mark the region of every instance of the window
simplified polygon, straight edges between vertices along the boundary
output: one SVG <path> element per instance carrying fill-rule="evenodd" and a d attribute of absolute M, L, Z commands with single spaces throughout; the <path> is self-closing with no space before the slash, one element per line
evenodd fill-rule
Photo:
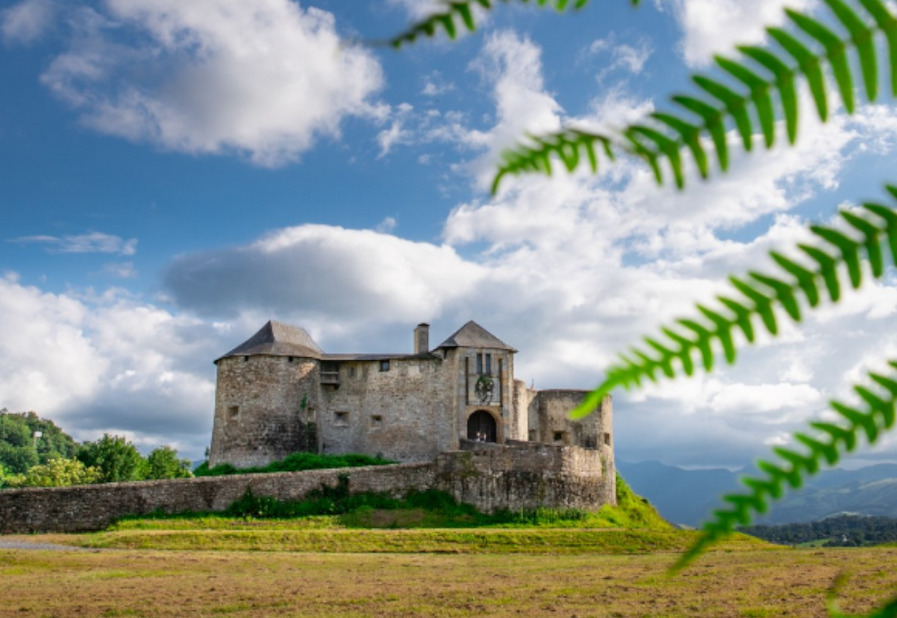
<path fill-rule="evenodd" d="M 349 377 L 351 378 L 355 378 L 356 376 L 356 367 L 353 365 L 349 367 Z"/>
<path fill-rule="evenodd" d="M 610 446 L 611 444 L 611 434 L 606 432 L 607 433 L 603 433 L 603 436 L 604 444 Z"/>
<path fill-rule="evenodd" d="M 383 415 L 371 415 L 371 428 L 380 428 L 383 423 Z"/>
<path fill-rule="evenodd" d="M 229 406 L 227 409 L 227 420 L 235 420 L 239 418 L 239 406 Z"/>
<path fill-rule="evenodd" d="M 344 426 L 348 425 L 349 417 L 349 413 L 344 411 L 335 411 L 334 414 L 334 424 L 338 426 Z"/>
<path fill-rule="evenodd" d="M 492 357 L 491 353 L 478 353 L 476 356 L 476 373 L 479 375 L 492 375 Z"/>
<path fill-rule="evenodd" d="M 386 372 L 390 370 L 390 360 L 386 359 L 387 360 L 381 360 L 380 363 L 380 371 L 382 372 Z"/>
<path fill-rule="evenodd" d="M 561 431 L 553 431 L 553 442 L 556 444 L 567 444 L 567 432 Z"/>

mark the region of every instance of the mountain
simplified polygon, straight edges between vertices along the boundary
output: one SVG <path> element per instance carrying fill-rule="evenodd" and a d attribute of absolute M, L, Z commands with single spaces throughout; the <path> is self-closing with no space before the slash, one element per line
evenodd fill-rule
<path fill-rule="evenodd" d="M 892 517 L 897 517 L 897 464 L 880 464 L 854 470 L 835 469 L 824 471 L 808 479 L 800 491 L 789 491 L 782 500 L 771 506 L 769 513 L 755 522 L 769 525 L 813 521 L 843 513 Z M 706 469 L 688 470 L 652 461 L 636 463 L 617 461 L 618 469 L 634 491 L 651 501 L 666 520 L 676 524 L 697 527 L 716 509 L 720 507 L 722 494 L 740 492 L 744 489 L 737 479 L 745 474 L 752 475 L 756 472 L 749 470 L 735 472 L 724 469 Z"/>

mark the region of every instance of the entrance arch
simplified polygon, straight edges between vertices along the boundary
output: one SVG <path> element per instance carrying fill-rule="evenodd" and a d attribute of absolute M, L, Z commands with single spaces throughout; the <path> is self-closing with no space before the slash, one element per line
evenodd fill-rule
<path fill-rule="evenodd" d="M 488 412 L 484 410 L 479 410 L 468 416 L 467 427 L 467 438 L 470 440 L 497 443 L 497 426 L 494 417 Z"/>

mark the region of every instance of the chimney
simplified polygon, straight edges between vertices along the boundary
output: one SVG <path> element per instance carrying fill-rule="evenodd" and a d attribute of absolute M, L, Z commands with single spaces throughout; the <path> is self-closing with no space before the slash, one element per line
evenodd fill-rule
<path fill-rule="evenodd" d="M 429 324 L 421 323 L 414 329 L 414 354 L 425 354 L 429 352 Z"/>

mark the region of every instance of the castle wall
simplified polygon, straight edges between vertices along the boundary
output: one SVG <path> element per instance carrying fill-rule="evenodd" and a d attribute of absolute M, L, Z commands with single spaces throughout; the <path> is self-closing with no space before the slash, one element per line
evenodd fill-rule
<path fill-rule="evenodd" d="M 215 412 L 209 462 L 211 466 L 226 462 L 238 467 L 262 466 L 298 451 L 317 450 L 315 428 L 320 386 L 320 376 L 317 360 L 280 356 L 255 355 L 229 357 L 218 360 Z"/>
<path fill-rule="evenodd" d="M 442 361 L 434 357 L 389 359 L 389 370 L 381 371 L 380 361 L 344 361 L 340 363 L 338 387 L 322 386 L 322 413 L 319 420 L 322 452 L 332 454 L 353 452 L 366 453 L 405 462 L 432 461 L 438 452 L 457 449 L 452 410 L 454 382 L 446 373 Z"/>
<path fill-rule="evenodd" d="M 127 515 L 145 515 L 159 510 L 166 513 L 223 511 L 249 489 L 255 496 L 268 496 L 283 500 L 299 500 L 322 485 L 335 487 L 341 475 L 348 476 L 350 493 L 386 492 L 398 497 L 412 490 L 441 489 L 485 512 L 543 507 L 596 509 L 604 504 L 616 504 L 615 476 L 604 460 L 602 452 L 577 448 L 517 443 L 512 446 L 464 442 L 465 450 L 439 454 L 435 462 L 371 467 L 106 484 L 76 487 L 15 489 L 0 490 L 0 533 L 71 532 L 98 530 Z"/>

